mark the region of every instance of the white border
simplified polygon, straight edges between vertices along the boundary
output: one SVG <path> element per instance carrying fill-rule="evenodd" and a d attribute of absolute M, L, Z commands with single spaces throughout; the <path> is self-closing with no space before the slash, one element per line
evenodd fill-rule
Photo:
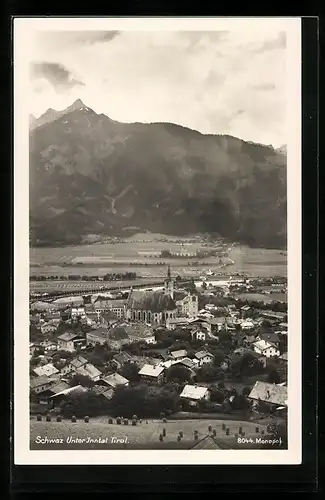
<path fill-rule="evenodd" d="M 99 18 L 15 18 L 14 24 L 14 312 L 14 464 L 19 465 L 53 465 L 84 464 L 88 465 L 177 464 L 232 464 L 236 465 L 301 464 L 301 243 L 301 18 L 295 18 Z M 288 164 L 287 173 L 288 215 L 288 321 L 289 325 L 288 346 L 289 357 L 288 372 L 288 450 L 231 450 L 215 451 L 203 450 L 190 452 L 178 450 L 121 450 L 81 450 L 47 451 L 29 450 L 29 249 L 29 169 L 28 165 L 29 153 L 28 136 L 29 118 L 25 103 L 28 98 L 27 54 L 30 30 L 142 30 L 198 30 L 202 31 L 240 28 L 261 30 L 275 22 L 278 29 L 284 30 L 287 34 L 287 90 Z"/>

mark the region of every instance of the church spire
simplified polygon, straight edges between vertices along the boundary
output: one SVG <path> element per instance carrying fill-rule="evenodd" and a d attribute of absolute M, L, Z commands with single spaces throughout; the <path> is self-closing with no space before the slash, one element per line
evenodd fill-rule
<path fill-rule="evenodd" d="M 167 272 L 167 281 L 170 281 L 171 280 L 171 276 L 170 265 L 168 265 Z"/>

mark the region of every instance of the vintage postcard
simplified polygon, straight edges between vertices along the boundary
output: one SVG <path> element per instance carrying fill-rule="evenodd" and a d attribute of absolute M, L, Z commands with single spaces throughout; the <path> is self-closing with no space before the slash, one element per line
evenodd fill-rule
<path fill-rule="evenodd" d="M 301 96 L 301 18 L 15 18 L 14 29 L 14 462 L 19 464 L 301 464 Z"/>

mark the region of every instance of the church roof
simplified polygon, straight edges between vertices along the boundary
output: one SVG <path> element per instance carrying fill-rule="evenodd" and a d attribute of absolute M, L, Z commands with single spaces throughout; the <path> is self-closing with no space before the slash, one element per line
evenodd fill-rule
<path fill-rule="evenodd" d="M 166 310 L 175 310 L 177 307 L 174 301 L 171 296 L 160 291 L 150 292 L 148 291 L 132 290 L 128 299 L 127 308 L 131 309 L 140 310 L 145 310 L 155 312 L 162 312 Z"/>

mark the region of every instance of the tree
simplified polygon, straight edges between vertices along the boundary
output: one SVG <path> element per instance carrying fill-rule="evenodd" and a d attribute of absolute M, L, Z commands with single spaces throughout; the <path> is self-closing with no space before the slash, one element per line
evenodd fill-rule
<path fill-rule="evenodd" d="M 245 386 L 242 390 L 242 395 L 246 397 L 250 394 L 251 390 L 251 388 L 247 386 Z"/>
<path fill-rule="evenodd" d="M 120 374 L 131 382 L 135 382 L 139 381 L 140 378 L 139 373 L 139 369 L 136 364 L 129 362 L 125 362 L 127 363 L 124 363 L 120 371 L 119 372 Z"/>
<path fill-rule="evenodd" d="M 214 357 L 213 363 L 215 367 L 219 367 L 224 360 L 225 359 L 225 355 L 223 351 L 219 348 L 217 348 L 213 346 L 209 346 L 209 350 Z"/>
<path fill-rule="evenodd" d="M 166 377 L 167 381 L 176 381 L 180 382 L 180 383 L 189 381 L 191 378 L 191 372 L 184 366 L 177 364 L 175 364 L 170 367 L 167 371 Z"/>
<path fill-rule="evenodd" d="M 79 385 L 80 385 L 84 387 L 92 388 L 94 386 L 94 382 L 90 379 L 90 377 L 80 374 L 76 373 L 72 378 L 70 382 L 70 386 L 73 387 Z"/>
<path fill-rule="evenodd" d="M 278 371 L 276 370 L 277 369 L 273 367 L 269 370 L 267 378 L 267 382 L 274 384 L 279 384 L 281 380 Z"/>
<path fill-rule="evenodd" d="M 203 365 L 197 372 L 196 376 L 198 381 L 207 382 L 212 382 L 219 379 L 221 374 L 219 369 L 216 367 L 212 365 Z"/>
<path fill-rule="evenodd" d="M 206 290 L 207 289 L 207 285 L 205 281 L 203 281 L 202 284 L 202 286 L 201 286 L 203 290 Z"/>
<path fill-rule="evenodd" d="M 84 417 L 86 415 L 90 416 L 90 417 L 99 415 L 103 408 L 103 404 L 100 399 L 96 394 L 91 391 L 86 392 L 81 394 L 72 394 L 67 398 L 62 401 L 60 405 L 60 413 L 65 417 L 70 419 L 73 414 L 78 418 Z"/>
<path fill-rule="evenodd" d="M 223 392 L 217 389 L 212 389 L 210 392 L 210 398 L 211 402 L 213 402 L 221 404 L 224 402 L 225 396 Z"/>
<path fill-rule="evenodd" d="M 259 374 L 264 372 L 264 367 L 261 362 L 252 355 L 250 353 L 246 353 L 237 360 L 231 365 L 231 370 L 233 375 L 237 375 L 241 377 L 243 376 L 247 376 Z"/>
<path fill-rule="evenodd" d="M 249 407 L 249 403 L 246 397 L 245 396 L 236 394 L 233 400 L 232 401 L 232 406 L 234 409 L 243 410 L 247 410 Z"/>

